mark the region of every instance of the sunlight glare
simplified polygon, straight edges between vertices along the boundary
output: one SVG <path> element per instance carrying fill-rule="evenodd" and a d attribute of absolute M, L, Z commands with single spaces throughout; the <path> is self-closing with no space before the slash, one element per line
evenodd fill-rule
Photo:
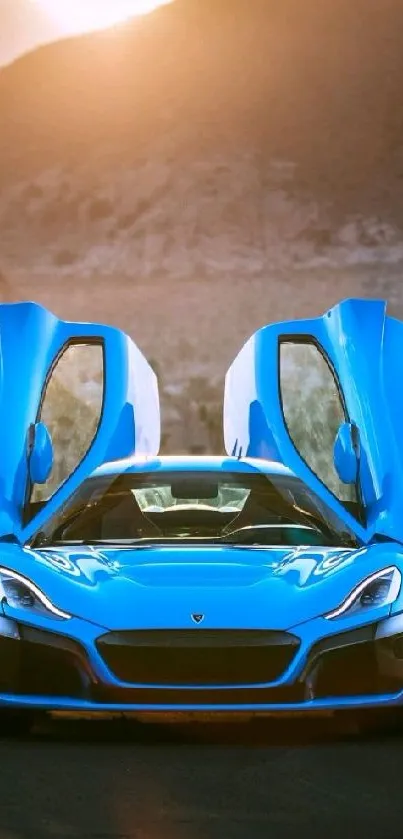
<path fill-rule="evenodd" d="M 106 28 L 122 22 L 134 16 L 146 14 L 161 6 L 171 2 L 171 0 L 33 0 L 38 3 L 60 28 L 61 32 L 65 34 L 81 33 L 87 31 Z"/>

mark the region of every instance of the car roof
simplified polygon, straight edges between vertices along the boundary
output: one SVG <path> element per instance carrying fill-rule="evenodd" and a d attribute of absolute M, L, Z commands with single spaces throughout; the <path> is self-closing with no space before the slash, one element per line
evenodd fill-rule
<path fill-rule="evenodd" d="M 123 460 L 113 461 L 102 465 L 92 473 L 92 477 L 128 472 L 136 472 L 179 471 L 204 471 L 248 473 L 255 473 L 275 475 L 293 476 L 292 472 L 287 467 L 280 463 L 263 459 L 247 458 L 240 458 L 224 456 L 195 455 L 157 456 L 142 457 L 138 456 L 129 457 Z"/>

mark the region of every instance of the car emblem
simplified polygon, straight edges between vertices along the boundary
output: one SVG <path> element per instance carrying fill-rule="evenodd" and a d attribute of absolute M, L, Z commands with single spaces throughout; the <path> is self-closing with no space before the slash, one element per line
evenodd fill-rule
<path fill-rule="evenodd" d="M 203 621 L 205 616 L 203 614 L 197 613 L 195 614 L 191 614 L 192 621 L 197 624 L 199 624 Z"/>

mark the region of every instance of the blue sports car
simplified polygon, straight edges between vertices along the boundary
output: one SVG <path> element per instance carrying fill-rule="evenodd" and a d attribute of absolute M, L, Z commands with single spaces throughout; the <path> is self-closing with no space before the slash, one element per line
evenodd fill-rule
<path fill-rule="evenodd" d="M 136 345 L 120 331 L 108 326 L 63 322 L 35 303 L 0 305 L 0 409 L 2 449 L 0 464 L 0 705 L 3 715 L 30 710 L 148 712 L 224 712 L 275 713 L 401 706 L 403 702 L 403 447 L 401 442 L 403 415 L 403 324 L 387 315 L 383 301 L 347 300 L 318 318 L 271 325 L 257 331 L 241 350 L 226 375 L 223 417 L 225 457 L 160 456 L 160 415 L 157 378 Z"/>

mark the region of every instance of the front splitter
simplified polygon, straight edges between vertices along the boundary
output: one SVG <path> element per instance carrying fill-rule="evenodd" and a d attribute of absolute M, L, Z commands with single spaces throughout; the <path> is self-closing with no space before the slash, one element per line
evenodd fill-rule
<path fill-rule="evenodd" d="M 347 709 L 394 707 L 403 705 L 403 691 L 398 694 L 377 696 L 353 696 L 355 697 L 317 699 L 298 703 L 276 704 L 259 703 L 236 705 L 232 704 L 186 705 L 161 704 L 155 703 L 146 705 L 129 703 L 97 703 L 85 700 L 57 697 L 26 696 L 7 694 L 0 694 L 0 708 L 30 708 L 36 710 L 107 714 L 120 713 L 137 713 L 142 714 L 171 713 L 176 715 L 216 713 L 235 714 L 261 714 L 285 716 L 289 714 L 316 714 L 320 712 Z"/>

